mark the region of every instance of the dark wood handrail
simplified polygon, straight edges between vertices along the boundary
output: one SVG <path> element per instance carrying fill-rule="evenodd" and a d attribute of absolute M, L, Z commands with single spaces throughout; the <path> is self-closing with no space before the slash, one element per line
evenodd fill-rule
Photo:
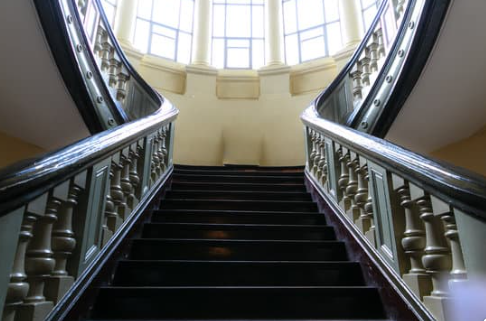
<path fill-rule="evenodd" d="M 397 173 L 407 180 L 444 200 L 454 207 L 458 208 L 468 215 L 473 215 L 486 222 L 486 178 L 467 170 L 446 163 L 442 163 L 423 156 L 379 138 L 360 132 L 321 118 L 313 105 L 305 110 L 301 117 L 305 125 L 322 133 L 333 140 L 350 148 L 354 151 L 390 171 Z"/>
<path fill-rule="evenodd" d="M 0 171 L 0 216 L 4 215 L 41 195 L 57 185 L 76 175 L 96 163 L 111 156 L 115 151 L 136 141 L 158 128 L 173 121 L 178 114 L 178 110 L 166 99 L 162 106 L 157 112 L 143 118 L 100 133 L 58 150 L 47 154 L 38 159 L 24 161 L 5 168 Z"/>

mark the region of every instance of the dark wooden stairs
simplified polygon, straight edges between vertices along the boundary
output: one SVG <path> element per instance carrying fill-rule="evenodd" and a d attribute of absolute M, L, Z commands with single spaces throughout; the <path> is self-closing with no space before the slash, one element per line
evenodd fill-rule
<path fill-rule="evenodd" d="M 378 290 L 365 284 L 360 264 L 349 260 L 344 244 L 336 239 L 333 228 L 326 225 L 326 214 L 320 212 L 305 189 L 303 170 L 294 168 L 218 167 L 198 167 L 176 166 L 170 190 L 160 204 L 160 208 L 153 213 L 151 221 L 143 226 L 141 237 L 132 239 L 129 257 L 118 262 L 111 284 L 100 288 L 89 318 L 93 320 L 325 320 L 382 320 L 386 318 Z"/>

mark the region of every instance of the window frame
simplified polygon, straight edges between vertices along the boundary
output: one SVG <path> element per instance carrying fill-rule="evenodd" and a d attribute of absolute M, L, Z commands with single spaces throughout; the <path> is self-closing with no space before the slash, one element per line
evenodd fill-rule
<path fill-rule="evenodd" d="M 263 63 L 262 68 L 265 63 L 265 1 L 257 0 L 246 0 L 250 3 L 228 3 L 228 0 L 217 0 L 212 3 L 211 13 L 213 18 L 211 22 L 211 64 L 215 67 L 214 54 L 214 40 L 222 40 L 224 44 L 223 68 L 226 69 L 242 70 L 255 69 L 253 55 L 254 48 L 253 41 L 261 41 L 263 45 Z M 231 37 L 227 35 L 228 10 L 228 6 L 244 6 L 250 8 L 250 37 Z M 232 67 L 228 65 L 228 53 L 230 49 L 237 49 L 240 48 L 248 49 L 248 67 Z M 263 18 L 262 24 L 263 28 L 262 33 L 262 37 L 255 37 L 253 27 L 254 16 L 253 7 L 256 6 L 262 6 Z M 224 7 L 224 27 L 223 36 L 214 36 L 215 14 L 215 8 L 218 6 Z M 248 47 L 230 47 L 229 42 L 237 40 L 248 41 Z"/>
<path fill-rule="evenodd" d="M 137 26 L 140 20 L 141 21 L 148 23 L 149 27 L 147 45 L 145 49 L 137 48 L 148 54 L 184 64 L 190 64 L 192 60 L 192 54 L 194 38 L 194 29 L 195 7 L 195 0 L 185 0 L 192 2 L 192 28 L 191 33 L 180 29 L 181 25 L 182 7 L 183 0 L 179 0 L 179 13 L 177 25 L 177 28 L 155 21 L 154 18 L 155 13 L 153 9 L 155 0 L 148 0 L 150 3 L 150 19 L 148 19 L 139 15 L 139 7 L 137 7 L 137 12 L 135 20 L 135 26 L 133 36 L 133 43 L 136 44 L 135 39 L 137 36 Z M 163 56 L 152 51 L 153 46 L 152 42 L 154 34 L 157 36 L 168 38 L 174 41 L 174 51 L 172 57 L 174 58 Z M 181 62 L 179 59 L 179 43 L 180 33 L 191 36 L 189 62 Z M 159 32 L 154 31 L 154 27 L 159 27 L 173 31 L 176 35 L 172 38 Z"/>
<path fill-rule="evenodd" d="M 322 17 L 323 23 L 321 24 L 310 27 L 304 29 L 300 29 L 299 14 L 299 2 L 304 0 L 282 0 L 282 16 L 283 26 L 284 48 L 284 53 L 285 61 L 288 65 L 287 52 L 287 37 L 297 35 L 298 51 L 298 62 L 295 64 L 300 64 L 330 56 L 329 37 L 327 30 L 328 26 L 335 23 L 338 23 L 340 31 L 340 40 L 342 46 L 342 34 L 341 17 L 338 9 L 338 16 L 337 20 L 328 21 L 326 15 L 326 8 L 325 4 L 326 0 L 322 0 Z M 322 36 L 324 40 L 324 55 L 309 59 L 303 59 L 302 47 L 304 42 L 320 37 L 321 35 L 302 40 L 302 34 L 314 30 L 322 29 Z M 285 2 L 294 1 L 295 8 L 294 9 L 295 15 L 296 31 L 287 33 L 285 26 L 286 19 L 285 6 Z M 351 0 L 344 0 L 349 1 Z"/>
<path fill-rule="evenodd" d="M 114 28 L 115 23 L 116 19 L 117 10 L 118 4 L 118 0 L 101 0 L 102 7 L 105 14 L 106 16 L 106 14 L 105 6 L 109 6 L 112 7 L 113 11 L 113 13 L 111 17 L 107 17 L 111 27 Z"/>
<path fill-rule="evenodd" d="M 364 0 L 359 0 L 360 4 L 361 11 L 361 15 L 363 26 L 363 31 L 365 35 L 370 26 L 367 26 L 366 24 L 365 13 L 374 7 L 375 7 L 377 11 L 382 0 L 375 0 L 374 3 L 371 4 L 366 7 L 365 8 L 363 4 Z M 371 24 L 372 20 L 370 23 Z"/>

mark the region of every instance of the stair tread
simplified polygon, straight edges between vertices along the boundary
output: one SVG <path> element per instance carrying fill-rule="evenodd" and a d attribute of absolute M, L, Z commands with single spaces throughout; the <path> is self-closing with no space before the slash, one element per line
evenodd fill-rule
<path fill-rule="evenodd" d="M 230 224 L 208 223 L 159 223 L 147 223 L 144 225 L 151 225 L 181 227 L 208 227 L 221 228 L 225 227 L 234 228 L 256 228 L 260 229 L 269 228 L 298 229 L 308 229 L 325 230 L 333 228 L 327 225 L 293 225 L 271 224 Z"/>

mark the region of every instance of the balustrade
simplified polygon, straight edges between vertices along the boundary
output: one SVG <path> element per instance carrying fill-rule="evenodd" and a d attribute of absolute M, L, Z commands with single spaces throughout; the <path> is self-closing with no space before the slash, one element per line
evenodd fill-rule
<path fill-rule="evenodd" d="M 452 285 L 466 281 L 467 267 L 461 247 L 461 234 L 455 222 L 455 208 L 434 189 L 421 186 L 404 178 L 411 174 L 404 174 L 398 165 L 376 162 L 383 155 L 370 153 L 364 148 L 359 147 L 361 142 L 370 147 L 372 143 L 354 133 L 336 134 L 332 129 L 345 132 L 344 128 L 318 118 L 316 111 L 308 109 L 302 116 L 305 123 L 309 125 L 305 131 L 308 142 L 308 159 L 306 172 L 314 185 L 327 200 L 335 205 L 339 210 L 338 214 L 349 227 L 366 242 L 389 266 L 391 273 L 401 278 L 418 300 L 422 300 L 423 307 L 438 320 L 452 321 L 447 313 L 450 306 Z M 336 167 L 327 167 L 323 176 L 327 157 L 332 157 L 338 162 Z M 390 147 L 376 147 L 377 151 L 393 151 L 394 155 L 400 152 L 399 147 Z M 330 192 L 328 186 L 337 186 L 340 192 L 336 195 Z M 325 124 L 325 129 L 321 129 L 314 123 Z M 328 141 L 332 144 L 323 143 Z"/>
<path fill-rule="evenodd" d="M 0 215 L 13 215 L 17 213 L 23 216 L 19 230 L 12 231 L 12 246 L 17 248 L 15 256 L 11 261 L 11 271 L 1 271 L 10 275 L 8 286 L 0 291 L 6 295 L 2 316 L 2 321 L 43 321 L 47 315 L 71 288 L 82 273 L 78 266 L 90 253 L 95 247 L 101 249 L 113 239 L 135 212 L 140 213 L 139 204 L 148 200 L 147 196 L 154 192 L 158 185 L 169 172 L 171 162 L 168 147 L 171 142 L 171 122 L 177 113 L 171 108 L 161 124 L 154 128 L 153 121 L 149 121 L 152 131 L 140 137 L 130 138 L 125 132 L 133 133 L 143 129 L 137 128 L 137 123 L 125 125 L 126 129 L 122 129 L 106 134 L 102 134 L 101 144 L 118 140 L 125 135 L 126 143 L 119 143 L 118 147 L 107 156 L 98 151 L 97 161 L 93 161 L 93 136 L 76 144 L 80 147 L 63 150 L 55 157 L 60 159 L 83 158 L 86 165 L 73 166 L 81 173 L 68 172 L 68 176 L 55 186 L 46 190 L 38 197 L 33 200 L 28 199 L 22 206 L 22 211 L 14 210 Z M 143 189 L 142 185 L 150 179 L 153 157 L 157 158 L 160 169 L 153 178 L 152 189 Z M 153 141 L 155 137 L 158 142 L 154 144 L 152 158 L 141 157 Z M 74 233 L 73 220 L 84 227 L 84 232 Z M 68 154 L 74 151 L 84 151 L 83 156 Z M 4 184 L 9 181 L 0 179 L 0 187 L 5 190 Z M 58 164 L 55 160 L 52 165 L 54 172 Z M 33 169 L 44 165 L 35 163 Z M 107 144 L 108 151 L 114 149 Z M 15 189 L 17 184 L 9 188 Z"/>

